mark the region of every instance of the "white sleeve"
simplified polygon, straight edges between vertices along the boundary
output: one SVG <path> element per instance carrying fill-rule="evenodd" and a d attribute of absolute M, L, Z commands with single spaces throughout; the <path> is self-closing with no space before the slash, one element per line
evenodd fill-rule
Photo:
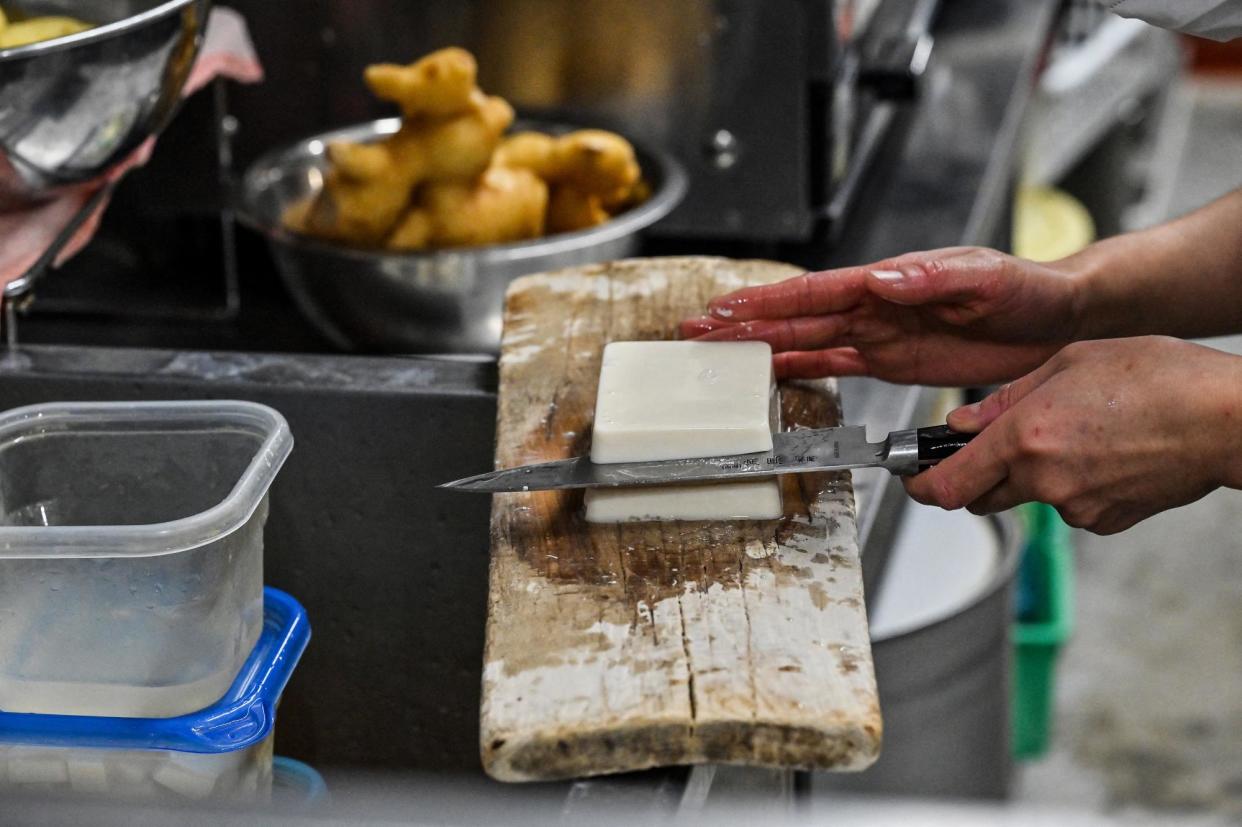
<path fill-rule="evenodd" d="M 1140 19 L 1159 27 L 1221 41 L 1242 37 L 1242 0 L 1102 0 L 1103 4 L 1113 12 L 1123 17 Z"/>

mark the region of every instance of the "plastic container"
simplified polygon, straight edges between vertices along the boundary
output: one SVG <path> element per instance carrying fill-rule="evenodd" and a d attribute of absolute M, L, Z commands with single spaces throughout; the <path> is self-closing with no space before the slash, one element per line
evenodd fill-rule
<path fill-rule="evenodd" d="M 1014 628 L 1013 743 L 1015 758 L 1032 758 L 1043 755 L 1049 743 L 1055 696 L 1055 669 L 1060 650 L 1071 634 L 1073 622 L 1073 561 L 1069 530 L 1050 506 L 1035 504 L 1024 509 L 1028 539 L 1019 573 L 1019 615 Z"/>
<path fill-rule="evenodd" d="M 294 807 L 310 808 L 325 803 L 329 798 L 327 786 L 323 778 L 315 769 L 304 763 L 287 757 L 277 756 L 273 759 L 272 784 L 272 804 Z"/>
<path fill-rule="evenodd" d="M 168 718 L 201 709 L 224 695 L 257 640 L 262 624 L 262 554 L 267 490 L 292 447 L 292 436 L 279 412 L 249 402 L 59 403 L 16 409 L 0 415 L 0 711 Z"/>
<path fill-rule="evenodd" d="M 222 798 L 266 799 L 272 788 L 272 739 L 278 700 L 308 642 L 311 633 L 304 609 L 291 596 L 271 588 L 264 590 L 263 632 L 226 694 L 214 704 L 189 715 L 172 718 L 130 718 L 29 714 L 0 712 L 0 787 L 22 787 L 154 800 Z"/>

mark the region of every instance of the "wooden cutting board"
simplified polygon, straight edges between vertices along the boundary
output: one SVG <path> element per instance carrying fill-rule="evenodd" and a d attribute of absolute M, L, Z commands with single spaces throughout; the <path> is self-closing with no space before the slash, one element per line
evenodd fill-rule
<path fill-rule="evenodd" d="M 703 762 L 855 771 L 878 757 L 881 726 L 865 612 L 852 489 L 848 473 L 792 475 L 783 479 L 784 519 L 764 522 L 589 525 L 583 520 L 581 491 L 502 494 L 494 498 L 491 522 L 492 553 L 481 712 L 481 755 L 486 772 L 503 781 L 547 780 Z M 680 318 L 701 313 L 710 297 L 747 285 L 776 281 L 801 271 L 771 262 L 689 257 L 638 259 L 575 268 L 518 279 L 508 293 L 501 354 L 496 464 L 505 467 L 588 454 L 601 351 L 609 341 L 672 338 Z M 834 382 L 781 386 L 785 428 L 832 426 L 841 416 Z"/>

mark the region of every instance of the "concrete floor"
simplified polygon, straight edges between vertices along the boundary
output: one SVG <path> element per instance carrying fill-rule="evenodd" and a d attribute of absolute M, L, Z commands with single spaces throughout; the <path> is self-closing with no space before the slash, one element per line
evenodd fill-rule
<path fill-rule="evenodd" d="M 1077 532 L 1077 628 L 1060 661 L 1054 747 L 1045 758 L 1024 766 L 1020 774 L 1015 803 L 1060 806 L 1115 815 L 1194 816 L 1233 823 L 1242 820 L 1242 492 L 1218 491 L 1198 503 L 1151 519 L 1118 536 L 1103 538 Z M 1242 184 L 1242 85 L 1189 85 L 1191 123 L 1167 209 L 1171 215 L 1181 214 Z M 1242 354 L 1242 336 L 1207 343 Z"/>

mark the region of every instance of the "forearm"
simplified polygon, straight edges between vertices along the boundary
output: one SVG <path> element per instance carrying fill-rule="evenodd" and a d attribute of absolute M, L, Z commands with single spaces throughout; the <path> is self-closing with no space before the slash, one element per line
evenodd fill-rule
<path fill-rule="evenodd" d="M 1154 334 L 1193 337 L 1242 332 L 1242 190 L 1238 190 L 1185 217 L 1142 231 L 1106 239 L 1057 264 L 1077 274 L 1079 289 L 1079 338 L 1100 338 Z"/>

